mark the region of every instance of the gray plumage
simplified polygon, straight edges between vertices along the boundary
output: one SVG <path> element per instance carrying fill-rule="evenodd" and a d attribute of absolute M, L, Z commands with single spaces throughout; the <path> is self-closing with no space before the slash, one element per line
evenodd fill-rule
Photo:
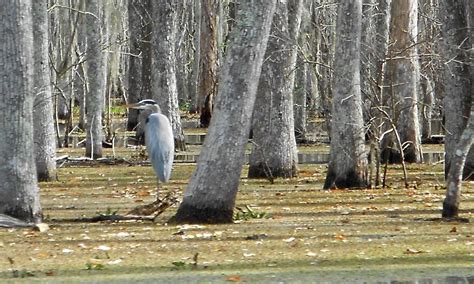
<path fill-rule="evenodd" d="M 148 155 L 156 175 L 161 182 L 166 182 L 170 179 L 174 157 L 174 137 L 171 125 L 169 120 L 166 116 L 162 114 L 158 105 L 154 100 L 146 99 L 148 100 L 143 100 L 135 104 L 128 105 L 129 108 L 148 110 L 152 112 L 145 121 L 145 143 Z"/>

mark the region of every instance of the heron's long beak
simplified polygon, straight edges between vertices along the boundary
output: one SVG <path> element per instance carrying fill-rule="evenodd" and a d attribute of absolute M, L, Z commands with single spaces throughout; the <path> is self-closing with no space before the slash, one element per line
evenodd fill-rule
<path fill-rule="evenodd" d="M 142 105 L 137 103 L 133 103 L 131 104 L 126 104 L 122 106 L 126 108 L 138 109 L 142 107 Z"/>

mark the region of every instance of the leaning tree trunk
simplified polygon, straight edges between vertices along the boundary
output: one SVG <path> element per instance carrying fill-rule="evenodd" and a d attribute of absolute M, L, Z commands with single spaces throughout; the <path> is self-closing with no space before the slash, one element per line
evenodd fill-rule
<path fill-rule="evenodd" d="M 469 22 L 472 28 L 474 4 L 461 1 L 454 1 L 450 0 L 442 2 L 443 24 L 442 32 L 444 41 L 443 47 L 444 59 L 448 61 L 445 65 L 444 75 L 446 95 L 444 102 L 445 114 L 446 140 L 445 144 L 446 158 L 446 180 L 447 186 L 446 197 L 443 203 L 442 218 L 454 218 L 458 216 L 461 194 L 462 179 L 464 174 L 467 160 L 472 153 L 472 145 L 474 141 L 474 107 L 472 100 L 474 93 L 472 86 L 474 79 L 474 70 L 472 66 L 474 52 L 471 50 L 470 36 L 474 33 L 473 29 L 469 30 Z M 466 125 L 464 128 L 465 118 L 469 117 Z"/>
<path fill-rule="evenodd" d="M 469 114 L 472 99 L 471 94 L 472 90 L 469 66 L 469 56 L 468 51 L 471 47 L 471 42 L 467 28 L 467 15 L 466 6 L 463 1 L 446 0 L 441 2 L 443 22 L 442 31 L 443 39 L 443 57 L 446 62 L 444 65 L 444 84 L 445 94 L 444 103 L 445 127 L 446 131 L 445 136 L 445 173 L 447 175 L 451 167 L 451 160 L 455 157 L 456 146 L 465 127 Z"/>
<path fill-rule="evenodd" d="M 35 155 L 38 181 L 49 181 L 57 179 L 56 168 L 56 142 L 53 117 L 53 107 L 50 74 L 48 48 L 48 23 L 47 0 L 33 1 L 33 22 L 35 48 L 34 51 L 34 92 L 35 96 L 34 111 L 34 133 Z"/>
<path fill-rule="evenodd" d="M 419 66 L 417 50 L 417 0 L 399 0 L 391 2 L 391 15 L 390 34 L 389 59 L 387 63 L 387 81 L 388 87 L 386 99 L 391 109 L 392 120 L 397 126 L 397 130 L 404 148 L 403 155 L 406 162 L 422 162 L 421 139 L 418 111 L 418 96 L 419 72 Z M 390 161 L 396 163 L 401 162 L 402 157 L 401 150 L 395 142 L 395 134 L 385 136 L 382 142 L 382 158 L 385 160 L 388 155 Z"/>
<path fill-rule="evenodd" d="M 90 14 L 85 15 L 85 22 L 87 29 L 87 43 L 88 47 L 86 52 L 88 91 L 86 97 L 86 114 L 87 118 L 86 127 L 86 156 L 94 159 L 102 157 L 103 126 L 102 122 L 102 118 L 104 106 L 105 90 L 105 56 L 102 51 L 101 47 L 100 14 L 100 6 L 97 0 L 88 0 L 86 3 L 86 9 Z"/>
<path fill-rule="evenodd" d="M 367 176 L 367 154 L 365 148 L 365 133 L 362 109 L 362 103 L 360 85 L 360 54 L 362 7 L 362 0 L 344 1 L 340 4 L 336 29 L 337 29 L 336 48 L 334 68 L 334 77 L 332 111 L 333 115 L 331 130 L 330 159 L 324 189 L 337 188 L 356 188 L 367 187 L 368 183 Z"/>
<path fill-rule="evenodd" d="M 181 150 L 185 150 L 185 143 L 183 129 L 182 129 L 178 103 L 178 96 L 177 92 L 175 42 L 177 30 L 177 14 L 178 0 L 167 0 L 163 1 L 152 2 L 152 9 L 155 20 L 153 23 L 152 42 L 153 49 L 152 74 L 152 97 L 157 100 L 163 112 L 170 120 L 173 130 L 175 142 L 175 149 Z"/>
<path fill-rule="evenodd" d="M 32 2 L 24 0 L 4 1 L 0 10 L 0 68 L 0 124 L 0 155 L 2 159 L 0 166 L 0 213 L 5 214 L 29 222 L 40 222 L 42 218 L 42 213 L 40 205 L 35 163 L 33 138 L 34 68 L 33 50 L 34 46 L 32 12 Z"/>
<path fill-rule="evenodd" d="M 245 157 L 244 151 L 249 132 L 252 112 L 254 105 L 257 87 L 268 38 L 276 1 L 253 0 L 253 1 L 242 0 L 238 2 L 236 21 L 231 33 L 225 62 L 220 73 L 218 91 L 214 112 L 206 139 L 195 170 L 185 191 L 183 200 L 174 218 L 175 222 L 190 223 L 227 223 L 232 222 L 233 212 L 242 168 Z"/>
<path fill-rule="evenodd" d="M 287 178 L 296 176 L 298 159 L 294 127 L 293 102 L 293 88 L 294 84 L 298 33 L 301 21 L 302 5 L 302 0 L 291 0 L 287 1 L 278 1 L 272 24 L 272 32 L 268 42 L 264 64 L 263 64 L 253 116 L 252 128 L 253 134 L 253 144 L 248 175 L 251 178 L 267 178 L 271 180 L 275 177 L 282 177 Z"/>
<path fill-rule="evenodd" d="M 461 136 L 459 137 L 458 142 L 455 147 L 455 153 L 451 158 L 450 167 L 448 171 L 446 183 L 447 187 L 446 196 L 443 205 L 442 217 L 447 218 L 453 218 L 458 217 L 459 208 L 461 196 L 461 190 L 463 170 L 466 159 L 470 149 L 474 141 L 474 109 L 471 105 L 471 114 L 468 123 Z"/>
<path fill-rule="evenodd" d="M 217 80 L 217 61 L 218 57 L 217 40 L 217 12 L 218 5 L 217 0 L 206 0 L 201 2 L 200 51 L 199 78 L 198 87 L 199 91 L 198 96 L 198 104 L 200 116 L 200 123 L 201 127 L 208 127 L 209 125 L 212 114 L 213 101 L 216 94 Z"/>

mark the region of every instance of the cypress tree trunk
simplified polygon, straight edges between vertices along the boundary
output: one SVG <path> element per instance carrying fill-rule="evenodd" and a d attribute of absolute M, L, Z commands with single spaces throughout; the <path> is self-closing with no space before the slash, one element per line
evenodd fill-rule
<path fill-rule="evenodd" d="M 471 149 L 474 141 L 474 108 L 471 107 L 471 112 L 468 124 L 461 135 L 455 148 L 455 153 L 451 159 L 451 163 L 448 171 L 446 183 L 447 187 L 446 196 L 443 205 L 442 217 L 447 218 L 453 218 L 458 217 L 461 196 L 462 174 L 465 162 L 470 149 Z"/>
<path fill-rule="evenodd" d="M 273 18 L 272 31 L 269 39 L 265 56 L 266 60 L 262 67 L 262 72 L 259 83 L 258 93 L 255 104 L 252 127 L 254 143 L 252 149 L 248 177 L 255 178 L 293 177 L 297 175 L 297 168 L 298 158 L 294 128 L 293 97 L 298 33 L 301 21 L 302 5 L 302 0 L 291 0 L 287 1 L 278 1 L 277 8 Z"/>
<path fill-rule="evenodd" d="M 0 166 L 0 214 L 5 214 L 29 222 L 40 222 L 42 217 L 37 180 L 34 154 L 33 133 L 33 111 L 34 95 L 33 91 L 34 65 L 33 53 L 34 43 L 33 37 L 32 2 L 27 0 L 5 1 L 0 10 L 0 64 L 0 76 L 1 80 L 0 85 L 0 155 L 2 159 Z"/>
<path fill-rule="evenodd" d="M 128 102 L 137 102 L 143 99 L 142 94 L 142 59 L 144 55 L 142 46 L 144 34 L 142 31 L 145 30 L 143 18 L 147 17 L 143 4 L 144 1 L 138 0 L 130 0 L 128 3 L 128 16 L 129 38 L 130 54 L 129 59 L 128 82 Z M 127 123 L 127 130 L 130 131 L 134 129 L 138 123 L 138 117 L 139 111 L 134 109 L 128 110 Z"/>
<path fill-rule="evenodd" d="M 102 142 L 104 138 L 103 130 L 102 117 L 104 108 L 106 65 L 105 56 L 102 51 L 101 41 L 100 16 L 100 7 L 97 0 L 88 0 L 86 3 L 86 10 L 92 14 L 85 15 L 85 22 L 87 29 L 87 50 L 86 55 L 88 88 L 86 98 L 86 156 L 95 159 L 102 157 Z"/>
<path fill-rule="evenodd" d="M 34 87 L 35 101 L 33 109 L 34 113 L 34 133 L 35 155 L 38 181 L 49 181 L 57 179 L 56 168 L 56 141 L 53 117 L 53 107 L 50 74 L 48 48 L 48 23 L 47 0 L 33 1 L 33 23 L 35 47 L 34 52 Z"/>
<path fill-rule="evenodd" d="M 443 41 L 443 59 L 446 61 L 444 71 L 444 84 L 445 94 L 444 103 L 445 127 L 446 131 L 445 136 L 445 173 L 447 175 L 451 166 L 451 161 L 454 157 L 457 144 L 467 122 L 472 101 L 472 87 L 471 76 L 469 68 L 469 58 L 468 49 L 471 48 L 471 42 L 467 28 L 467 8 L 462 1 L 454 1 L 449 0 L 441 2 L 443 23 L 442 29 Z"/>
<path fill-rule="evenodd" d="M 404 157 L 406 162 L 422 162 L 421 139 L 418 109 L 419 66 L 416 42 L 417 42 L 417 0 L 398 0 L 391 2 L 391 12 L 390 35 L 389 59 L 387 63 L 387 83 L 388 87 L 387 94 L 385 98 L 391 110 L 392 119 L 397 127 L 401 142 L 404 146 Z M 396 163 L 401 162 L 401 150 L 395 142 L 395 135 L 387 135 L 382 142 L 382 158 L 386 159 L 387 155 L 390 161 Z"/>
<path fill-rule="evenodd" d="M 217 84 L 217 61 L 218 57 L 217 40 L 217 12 L 218 4 L 216 0 L 206 0 L 201 2 L 201 9 L 200 44 L 200 60 L 198 78 L 199 76 L 198 89 L 199 87 L 198 102 L 201 127 L 208 127 L 209 125 L 212 114 L 212 110 Z"/>
<path fill-rule="evenodd" d="M 175 42 L 177 30 L 177 14 L 178 0 L 168 0 L 162 1 L 152 2 L 152 10 L 156 19 L 153 23 L 152 42 L 153 49 L 152 74 L 152 96 L 159 104 L 164 115 L 168 116 L 172 125 L 175 142 L 175 148 L 179 150 L 185 150 L 184 134 L 181 124 L 178 101 L 176 74 L 176 58 L 175 51 L 176 49 Z"/>
<path fill-rule="evenodd" d="M 336 48 L 334 68 L 334 77 L 332 110 L 333 116 L 331 130 L 330 158 L 328 170 L 324 186 L 325 189 L 336 188 L 366 187 L 368 183 L 367 178 L 367 154 L 365 148 L 364 125 L 362 113 L 362 105 L 360 85 L 360 54 L 362 7 L 362 0 L 344 1 L 340 4 L 336 29 L 337 29 Z"/>
<path fill-rule="evenodd" d="M 172 221 L 184 223 L 227 223 L 232 222 L 233 212 L 242 168 L 245 156 L 244 151 L 250 128 L 251 117 L 255 99 L 258 83 L 276 1 L 269 2 L 262 0 L 246 1 L 242 0 L 238 4 L 236 22 L 230 36 L 229 47 L 219 80 L 218 92 L 213 117 L 196 168 L 186 189 L 183 200 L 175 216 Z"/>

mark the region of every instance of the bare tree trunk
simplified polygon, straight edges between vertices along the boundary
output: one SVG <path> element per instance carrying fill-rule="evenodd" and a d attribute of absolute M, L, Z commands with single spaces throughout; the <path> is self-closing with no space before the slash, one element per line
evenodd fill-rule
<path fill-rule="evenodd" d="M 367 31 L 361 31 L 368 36 L 363 36 L 361 46 L 363 54 L 361 60 L 364 72 L 361 73 L 363 82 L 362 87 L 362 96 L 365 108 L 364 110 L 365 120 L 368 124 L 367 136 L 370 141 L 371 153 L 371 160 L 369 182 L 375 186 L 379 186 L 381 180 L 380 161 L 380 143 L 383 127 L 383 115 L 379 109 L 383 105 L 382 94 L 387 92 L 384 89 L 384 85 L 386 65 L 386 59 L 388 47 L 389 35 L 390 10 L 391 0 L 379 0 L 375 1 L 368 1 L 372 3 L 367 12 L 370 16 L 369 23 L 366 27 Z"/>
<path fill-rule="evenodd" d="M 61 92 L 56 96 L 55 105 L 57 115 L 59 119 L 67 119 L 71 116 L 70 101 L 71 88 L 70 79 L 72 74 L 70 66 L 74 61 L 73 47 L 76 21 L 73 20 L 77 13 L 71 11 L 74 9 L 80 9 L 80 7 L 76 7 L 68 0 L 59 0 L 55 3 L 60 6 L 54 9 L 51 21 L 54 31 L 51 33 L 52 37 L 52 48 L 55 67 L 55 87 Z"/>
<path fill-rule="evenodd" d="M 75 51 L 79 58 L 78 59 L 80 63 L 77 67 L 77 74 L 74 78 L 76 82 L 75 86 L 77 89 L 75 101 L 77 101 L 80 110 L 79 117 L 78 128 L 85 130 L 87 121 L 86 114 L 86 98 L 89 91 L 87 76 L 87 62 L 83 62 L 87 59 L 87 27 L 85 23 L 86 19 L 86 15 L 79 14 L 78 17 L 77 35 Z M 86 10 L 85 4 L 85 0 L 82 0 L 78 2 L 77 8 L 82 11 Z M 70 129 L 72 129 L 72 119 L 73 117 L 71 113 L 70 120 Z M 74 100 L 70 102 L 74 105 Z M 72 109 L 73 105 L 70 105 L 71 109 Z"/>
<path fill-rule="evenodd" d="M 35 101 L 33 110 L 34 120 L 34 129 L 35 157 L 38 181 L 49 181 L 57 179 L 56 168 L 56 142 L 53 117 L 53 108 L 50 76 L 48 46 L 48 23 L 47 0 L 33 1 L 33 23 L 35 48 L 34 51 L 34 70 L 34 87 Z"/>
<path fill-rule="evenodd" d="M 141 0 L 142 2 L 144 13 L 142 16 L 143 25 L 142 30 L 143 28 L 142 34 L 143 34 L 141 47 L 142 51 L 142 87 L 141 98 L 149 98 L 153 96 L 152 89 L 152 76 L 153 46 L 152 40 L 153 26 L 153 21 L 151 16 L 152 10 L 152 0 Z"/>
<path fill-rule="evenodd" d="M 421 135 L 422 139 L 426 139 L 427 141 L 431 141 L 432 131 L 431 123 L 433 115 L 433 107 L 435 99 L 434 84 L 431 80 L 431 78 L 426 76 L 423 80 L 423 102 L 421 114 L 422 118 L 421 117 L 422 123 L 422 131 Z"/>
<path fill-rule="evenodd" d="M 152 5 L 151 0 L 140 0 L 140 10 L 142 14 L 140 15 L 141 25 L 141 36 L 140 40 L 141 58 L 141 78 L 139 79 L 141 82 L 141 88 L 140 93 L 136 100 L 149 98 L 153 98 L 152 85 L 152 68 L 153 54 L 152 41 L 153 21 L 151 16 L 152 10 Z M 145 121 L 150 113 L 147 111 L 140 111 L 138 113 L 135 139 L 141 144 L 143 144 L 145 140 L 144 136 Z M 130 99 L 130 102 L 137 102 L 135 101 Z"/>
<path fill-rule="evenodd" d="M 451 157 L 451 161 L 447 176 L 446 184 L 447 188 L 446 195 L 443 205 L 442 218 L 453 218 L 458 217 L 459 208 L 461 196 L 461 192 L 463 169 L 467 156 L 471 147 L 474 142 L 474 107 L 471 106 L 471 114 L 468 123 L 461 136 L 460 136 L 455 148 L 455 154 Z"/>
<path fill-rule="evenodd" d="M 441 2 L 443 22 L 442 35 L 443 33 L 443 57 L 446 62 L 444 65 L 444 83 L 445 93 L 444 104 L 445 126 L 446 131 L 445 136 L 445 173 L 447 175 L 451 167 L 451 160 L 455 157 L 456 146 L 468 120 L 470 108 L 472 101 L 472 87 L 471 76 L 469 68 L 469 56 L 468 51 L 471 47 L 471 42 L 469 38 L 469 32 L 466 27 L 468 23 L 466 5 L 461 1 L 455 1 L 447 0 Z"/>
<path fill-rule="evenodd" d="M 300 51 L 299 56 L 304 55 L 304 59 L 307 66 L 306 75 L 306 103 L 307 113 L 313 116 L 321 116 L 323 104 L 321 98 L 320 84 L 319 80 L 321 76 L 320 70 L 325 67 L 317 63 L 322 63 L 321 57 L 322 55 L 320 51 L 322 34 L 321 27 L 319 24 L 320 11 L 319 0 L 304 0 L 306 8 L 303 11 L 302 25 L 301 29 L 300 37 L 302 48 Z M 303 25 L 305 23 L 304 18 L 307 17 L 307 25 Z"/>
<path fill-rule="evenodd" d="M 198 83 L 199 79 L 200 61 L 200 55 L 201 53 L 200 48 L 201 42 L 200 44 L 201 28 L 201 19 L 202 15 L 201 10 L 201 1 L 193 1 L 194 5 L 194 17 L 192 22 L 194 29 L 194 36 L 193 41 L 194 49 L 192 65 L 191 78 L 189 82 L 190 98 L 189 96 L 190 104 L 190 112 L 194 113 L 198 112 L 198 105 L 199 87 Z"/>
<path fill-rule="evenodd" d="M 32 1 L 24 0 L 3 2 L 0 11 L 0 64 L 0 76 L 1 80 L 0 85 L 0 155 L 2 159 L 0 166 L 0 213 L 29 222 L 40 222 L 42 217 L 39 192 L 37 181 L 33 142 L 34 66 L 33 51 L 34 45 L 33 32 Z"/>
<path fill-rule="evenodd" d="M 142 0 L 129 0 L 128 3 L 129 38 L 130 51 L 128 77 L 128 102 L 137 102 L 143 99 L 142 94 L 142 59 L 144 55 L 142 46 L 144 35 L 143 31 L 145 30 L 143 18 L 148 18 Z M 139 111 L 134 109 L 130 109 L 127 118 L 127 130 L 133 130 L 138 123 L 138 115 Z"/>
<path fill-rule="evenodd" d="M 197 166 L 186 189 L 183 200 L 174 218 L 174 222 L 191 223 L 227 223 L 232 222 L 233 212 L 244 159 L 244 151 L 250 129 L 251 117 L 256 95 L 257 87 L 268 38 L 276 1 L 253 0 L 255 1 L 238 1 L 236 21 L 231 33 L 225 62 L 220 74 L 218 90 L 219 95 L 216 100 L 213 118 L 211 122 Z"/>
<path fill-rule="evenodd" d="M 336 39 L 336 32 L 335 30 L 337 14 L 337 5 L 334 4 L 334 1 L 328 0 L 321 0 L 317 1 L 319 5 L 315 7 L 315 19 L 317 22 L 318 32 L 316 36 L 318 43 L 319 41 L 317 62 L 322 63 L 317 66 L 318 81 L 320 94 L 321 108 L 320 112 L 321 116 L 325 118 L 327 130 L 330 140 L 331 126 L 331 102 L 333 94 L 332 85 L 333 87 L 333 74 L 334 52 L 334 43 Z"/>
<path fill-rule="evenodd" d="M 175 148 L 179 150 L 185 150 L 185 146 L 184 135 L 181 123 L 178 102 L 176 74 L 176 67 L 175 42 L 177 30 L 177 14 L 178 0 L 165 0 L 167 1 L 152 2 L 152 8 L 153 14 L 156 18 L 153 27 L 152 40 L 153 44 L 152 79 L 152 90 L 153 96 L 159 103 L 164 115 L 168 116 L 172 125 L 175 142 Z"/>
<path fill-rule="evenodd" d="M 442 2 L 441 6 L 443 26 L 442 30 L 443 40 L 443 52 L 445 63 L 444 75 L 446 95 L 444 100 L 446 137 L 445 143 L 446 161 L 445 165 L 447 189 L 443 207 L 442 218 L 454 218 L 458 216 L 461 194 L 461 188 L 464 168 L 474 141 L 474 105 L 472 101 L 474 94 L 472 87 L 474 80 L 474 69 L 469 69 L 474 53 L 471 48 L 470 36 L 474 29 L 469 30 L 469 21 L 472 26 L 472 14 L 469 20 L 469 14 L 474 6 L 471 2 L 447 0 Z"/>
<path fill-rule="evenodd" d="M 422 142 L 426 141 L 428 142 L 432 141 L 432 122 L 435 104 L 436 93 L 435 93 L 437 81 L 436 76 L 434 70 L 438 67 L 434 64 L 439 61 L 435 60 L 435 56 L 429 56 L 433 54 L 437 54 L 436 46 L 438 42 L 439 30 L 439 25 L 433 19 L 437 18 L 439 13 L 437 13 L 438 8 L 437 4 L 437 0 L 419 0 L 419 14 L 427 16 L 420 17 L 418 22 L 419 30 L 418 35 L 419 47 L 419 52 L 421 55 L 419 59 L 421 68 L 420 69 L 421 74 L 419 91 L 421 104 L 420 105 L 421 136 Z"/>
<path fill-rule="evenodd" d="M 418 163 L 422 161 L 421 140 L 418 110 L 418 102 L 419 68 L 417 49 L 417 0 L 398 0 L 391 2 L 391 13 L 390 36 L 389 59 L 387 63 L 387 84 L 389 85 L 387 97 L 391 111 L 392 119 L 397 126 L 397 130 L 404 148 L 404 155 L 405 161 Z M 389 160 L 396 163 L 401 162 L 401 149 L 395 149 L 394 135 L 387 135 L 382 142 L 382 157 L 386 157 L 389 152 Z"/>
<path fill-rule="evenodd" d="M 337 188 L 367 187 L 368 183 L 367 174 L 367 154 L 365 148 L 365 136 L 360 85 L 360 54 L 362 7 L 362 0 L 344 1 L 340 4 L 337 23 L 337 33 L 334 69 L 334 83 L 333 88 L 334 94 L 332 106 L 333 116 L 331 130 L 330 158 L 328 171 L 324 185 L 324 189 Z"/>
<path fill-rule="evenodd" d="M 295 80 L 293 94 L 294 92 L 294 116 L 295 124 L 294 128 L 296 141 L 298 143 L 303 143 L 307 142 L 307 109 L 308 83 L 308 75 L 309 69 L 301 55 L 297 57 Z"/>
<path fill-rule="evenodd" d="M 294 128 L 293 101 L 293 91 L 294 83 L 298 34 L 301 20 L 302 6 L 302 0 L 291 0 L 287 1 L 279 1 L 273 19 L 272 32 L 268 42 L 264 64 L 263 64 L 253 116 L 252 128 L 254 143 L 252 149 L 248 177 L 253 178 L 267 178 L 282 177 L 287 178 L 296 176 L 298 159 Z"/>
<path fill-rule="evenodd" d="M 312 69 L 308 61 L 311 57 L 311 49 L 315 44 L 311 35 L 314 33 L 314 27 L 311 26 L 311 15 L 312 1 L 303 0 L 302 6 L 301 23 L 300 32 L 298 36 L 298 46 L 295 78 L 293 94 L 294 94 L 294 101 L 295 137 L 297 143 L 305 143 L 308 141 L 307 134 L 307 120 L 309 109 L 307 101 L 313 97 L 312 90 Z"/>
<path fill-rule="evenodd" d="M 102 118 L 104 107 L 106 71 L 105 64 L 105 57 L 101 49 L 100 6 L 97 0 L 88 0 L 86 3 L 86 9 L 90 14 L 85 15 L 85 23 L 87 27 L 87 53 L 86 51 L 88 91 L 86 98 L 86 113 L 87 117 L 86 130 L 86 156 L 94 159 L 102 157 L 102 142 L 104 138 L 103 129 Z"/>
<path fill-rule="evenodd" d="M 218 5 L 217 0 L 203 0 L 201 3 L 201 8 L 200 49 L 199 80 L 198 84 L 199 88 L 198 100 L 198 104 L 200 116 L 200 121 L 201 127 L 208 127 L 209 125 L 212 114 L 213 101 L 216 94 L 217 80 L 217 58 L 218 54 L 217 43 L 217 11 Z"/>
<path fill-rule="evenodd" d="M 190 85 L 189 80 L 191 81 L 193 53 L 193 28 L 192 24 L 194 15 L 194 0 L 185 0 L 180 2 L 178 17 L 178 38 L 176 42 L 177 68 L 177 76 L 178 102 L 181 109 L 189 110 Z"/>

